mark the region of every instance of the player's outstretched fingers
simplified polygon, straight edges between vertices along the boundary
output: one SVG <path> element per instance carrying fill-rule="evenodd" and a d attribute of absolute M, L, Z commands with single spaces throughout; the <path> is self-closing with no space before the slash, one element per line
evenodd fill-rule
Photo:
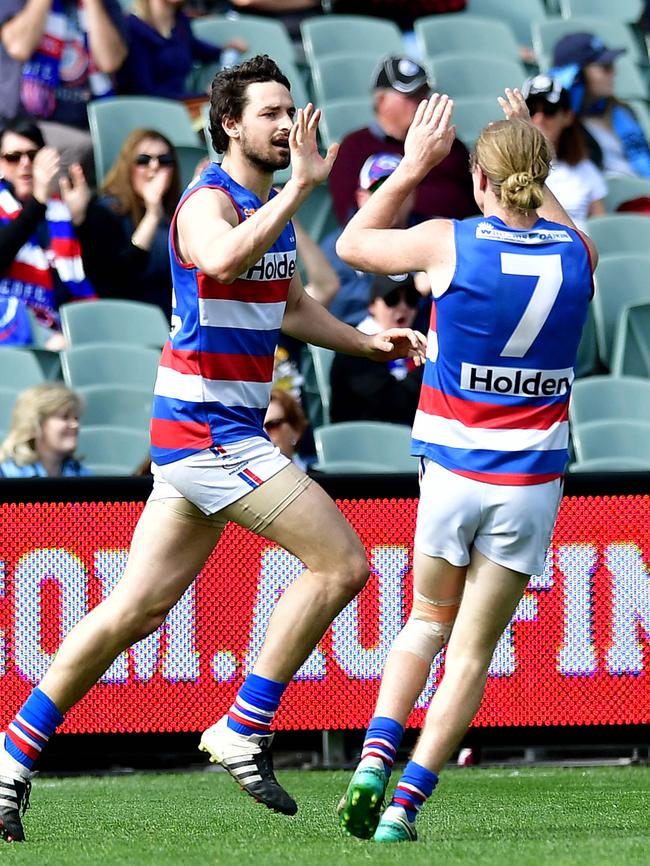
<path fill-rule="evenodd" d="M 338 154 L 340 146 L 339 143 L 334 143 L 330 145 L 324 158 L 325 163 L 329 174 Z"/>
<path fill-rule="evenodd" d="M 308 128 L 309 132 L 313 132 L 317 129 L 318 125 L 321 115 L 321 109 L 316 109 L 313 114 L 309 120 L 307 128 Z"/>
<path fill-rule="evenodd" d="M 436 108 L 441 98 L 440 93 L 435 92 L 431 96 L 428 101 L 425 108 L 423 119 L 423 123 L 429 123 L 434 114 Z"/>

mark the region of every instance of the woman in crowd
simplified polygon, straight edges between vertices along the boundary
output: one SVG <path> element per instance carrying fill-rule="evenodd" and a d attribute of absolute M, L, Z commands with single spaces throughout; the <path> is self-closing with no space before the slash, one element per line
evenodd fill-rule
<path fill-rule="evenodd" d="M 65 301 L 94 298 L 94 291 L 83 272 L 79 239 L 73 228 L 70 214 L 64 204 L 51 196 L 51 185 L 59 169 L 60 161 L 58 151 L 45 146 L 43 136 L 38 126 L 30 120 L 19 119 L 7 125 L 0 136 L 0 344 L 28 345 L 33 342 L 32 329 L 28 313 L 29 308 L 49 336 L 45 345 L 52 350 L 63 348 L 63 339 L 59 329 L 58 306 Z"/>
<path fill-rule="evenodd" d="M 120 93 L 145 95 L 176 99 L 184 99 L 199 95 L 188 91 L 187 82 L 195 62 L 219 64 L 222 54 L 222 48 L 196 38 L 192 32 L 189 19 L 181 10 L 184 0 L 134 0 L 131 13 L 127 19 L 129 54 L 118 75 Z M 235 39 L 227 43 L 224 47 L 245 51 L 247 46 L 243 40 Z"/>
<path fill-rule="evenodd" d="M 584 229 L 587 217 L 606 214 L 604 199 L 607 193 L 607 185 L 602 173 L 588 157 L 588 150 L 583 131 L 572 110 L 568 91 L 563 88 L 558 81 L 546 75 L 539 75 L 527 80 L 521 89 L 533 122 L 551 143 L 555 153 L 547 183 L 548 187 L 577 226 Z"/>
<path fill-rule="evenodd" d="M 301 439 L 308 425 L 307 419 L 299 402 L 290 392 L 274 387 L 271 392 L 271 396 L 264 422 L 264 429 L 274 445 L 278 447 L 282 454 L 290 459 L 305 471 L 306 465 L 298 453 L 298 447 Z"/>
<path fill-rule="evenodd" d="M 61 190 L 82 243 L 84 266 L 98 293 L 103 297 L 122 298 L 158 304 L 169 317 L 171 309 L 171 277 L 167 244 L 170 221 L 180 194 L 179 167 L 173 146 L 165 136 L 154 130 L 138 129 L 128 135 L 114 164 L 104 180 L 98 197 L 93 197 L 80 167 L 76 165 L 71 168 L 69 179 L 61 179 Z"/>
<path fill-rule="evenodd" d="M 79 476 L 93 474 L 75 458 L 79 435 L 79 420 L 82 410 L 81 398 L 62 383 L 52 382 L 31 387 L 19 394 L 12 415 L 11 428 L 0 448 L 0 477 L 10 478 Z"/>

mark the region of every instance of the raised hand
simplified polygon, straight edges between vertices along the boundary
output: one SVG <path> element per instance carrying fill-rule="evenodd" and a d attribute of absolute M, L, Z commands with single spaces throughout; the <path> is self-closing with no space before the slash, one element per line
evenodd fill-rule
<path fill-rule="evenodd" d="M 406 137 L 404 145 L 404 159 L 414 167 L 419 167 L 419 172 L 423 177 L 432 168 L 440 163 L 450 152 L 455 137 L 456 127 L 450 124 L 453 110 L 453 101 L 445 94 L 434 93 L 428 100 L 423 100 L 419 105 Z"/>
<path fill-rule="evenodd" d="M 69 178 L 64 176 L 60 178 L 59 185 L 62 199 L 70 212 L 73 224 L 80 225 L 85 219 L 87 210 L 91 197 L 91 191 L 87 183 L 83 170 L 79 164 L 75 163 L 70 166 L 69 173 Z"/>
<path fill-rule="evenodd" d="M 368 337 L 367 352 L 369 358 L 378 361 L 387 361 L 405 357 L 412 358 L 416 366 L 422 365 L 426 357 L 427 340 L 423 334 L 410 328 L 393 328 Z"/>
<path fill-rule="evenodd" d="M 520 90 L 505 88 L 505 98 L 500 96 L 497 99 L 505 115 L 506 119 L 522 119 L 530 122 L 531 119 L 529 110 L 525 100 Z"/>
<path fill-rule="evenodd" d="M 312 188 L 325 181 L 331 170 L 338 151 L 338 144 L 331 144 L 324 158 L 320 155 L 317 145 L 317 134 L 318 124 L 321 114 L 320 109 L 315 109 L 309 102 L 304 109 L 298 109 L 295 121 L 289 133 L 289 144 L 291 153 L 292 179 L 298 182 L 303 187 Z"/>
<path fill-rule="evenodd" d="M 163 199 L 169 187 L 172 175 L 170 171 L 159 170 L 150 178 L 145 181 L 142 192 L 145 208 L 149 212 L 154 212 L 162 215 L 163 205 Z"/>
<path fill-rule="evenodd" d="M 60 167 L 60 156 L 57 150 L 47 146 L 40 149 L 37 153 L 34 159 L 32 172 L 33 174 L 33 196 L 42 204 L 46 204 L 50 194 L 50 186 Z"/>

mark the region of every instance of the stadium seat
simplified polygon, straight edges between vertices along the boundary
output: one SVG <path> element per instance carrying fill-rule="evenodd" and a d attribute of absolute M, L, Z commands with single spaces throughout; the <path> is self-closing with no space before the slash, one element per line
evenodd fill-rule
<path fill-rule="evenodd" d="M 457 129 L 457 136 L 466 146 L 471 151 L 481 131 L 489 122 L 503 119 L 503 113 L 494 96 L 480 96 L 478 97 L 464 97 L 454 98 L 454 105 L 453 122 Z"/>
<path fill-rule="evenodd" d="M 639 43 L 624 23 L 615 20 L 590 16 L 574 16 L 570 19 L 550 18 L 544 21 L 533 21 L 531 25 L 533 38 L 533 46 L 540 69 L 547 69 L 551 64 L 554 46 L 560 38 L 569 33 L 578 32 L 586 32 L 593 33 L 601 38 L 607 46 L 626 48 L 628 52 L 627 57 L 636 62 L 647 62 L 647 56 Z"/>
<path fill-rule="evenodd" d="M 599 375 L 575 382 L 572 390 L 569 411 L 571 425 L 580 425 L 596 421 L 623 419 L 641 421 L 650 424 L 650 380 L 631 376 Z"/>
<path fill-rule="evenodd" d="M 466 54 L 447 54 L 439 58 L 430 57 L 430 66 L 433 76 L 432 86 L 438 91 L 448 93 L 455 99 L 459 97 L 474 97 L 485 96 L 496 100 L 496 96 L 502 93 L 506 87 L 519 87 L 526 78 L 526 73 L 522 64 L 515 59 L 504 59 Z"/>
<path fill-rule="evenodd" d="M 596 421 L 574 426 L 572 436 L 577 463 L 598 458 L 622 458 L 646 461 L 650 467 L 650 423 L 618 418 L 616 420 Z"/>
<path fill-rule="evenodd" d="M 80 430 L 78 451 L 84 463 L 90 467 L 108 463 L 114 467 L 122 467 L 125 474 L 131 473 L 146 459 L 150 452 L 150 446 L 148 433 L 118 426 L 86 426 L 82 424 Z"/>
<path fill-rule="evenodd" d="M 221 46 L 236 38 L 241 38 L 246 42 L 248 47 L 241 58 L 245 60 L 259 54 L 266 54 L 273 58 L 282 69 L 288 64 L 295 64 L 296 60 L 295 51 L 287 30 L 281 22 L 267 17 L 244 14 L 229 16 L 217 14 L 193 18 L 191 22 L 192 30 L 197 38 Z"/>
<path fill-rule="evenodd" d="M 642 197 L 650 198 L 650 180 L 639 177 L 607 177 L 608 193 L 605 199 L 605 204 L 608 212 L 613 213 L 617 210 L 619 206 L 626 202 Z"/>
<path fill-rule="evenodd" d="M 586 232 L 596 245 L 601 256 L 622 253 L 634 253 L 650 250 L 650 220 L 646 215 L 627 213 L 622 213 L 589 218 L 586 224 Z"/>
<path fill-rule="evenodd" d="M 650 377 L 650 304 L 632 304 L 624 307 L 619 315 L 612 352 L 611 369 L 613 375 L 622 376 Z"/>
<path fill-rule="evenodd" d="M 167 339 L 169 332 L 169 324 L 162 310 L 156 305 L 136 301 L 107 299 L 88 303 L 72 303 L 61 305 L 60 313 L 63 332 L 69 347 L 92 343 L 116 343 L 161 348 Z"/>
<path fill-rule="evenodd" d="M 155 381 L 160 353 L 155 349 L 116 343 L 97 343 L 70 347 L 61 353 L 61 361 L 64 380 L 69 387 L 75 388 L 91 385 L 121 385 L 152 390 Z"/>
<path fill-rule="evenodd" d="M 576 377 L 584 377 L 590 375 L 595 370 L 598 360 L 598 348 L 595 324 L 593 310 L 593 304 L 590 304 L 588 309 L 587 316 L 578 348 L 575 370 L 576 372 Z"/>
<path fill-rule="evenodd" d="M 601 17 L 626 24 L 636 24 L 641 17 L 644 5 L 643 0 L 559 0 L 560 10 L 563 18 L 568 19 L 577 16 Z"/>
<path fill-rule="evenodd" d="M 410 456 L 411 438 L 411 428 L 405 425 L 363 421 L 359 422 L 346 422 L 318 427 L 314 430 L 314 439 L 318 461 L 313 468 L 323 471 L 328 471 L 332 464 L 350 463 L 365 467 L 359 470 L 365 472 L 370 464 L 380 468 L 376 471 L 417 473 L 418 459 Z"/>
<path fill-rule="evenodd" d="M 542 0 L 499 0 L 469 0 L 465 16 L 477 15 L 506 23 L 510 26 L 519 44 L 528 48 L 532 48 L 531 22 L 536 21 L 544 21 L 548 14 Z"/>
<path fill-rule="evenodd" d="M 148 389 L 135 388 L 122 385 L 118 386 L 94 385 L 77 388 L 78 392 L 84 402 L 83 424 L 95 426 L 113 425 L 146 432 L 148 429 L 152 406 L 152 392 Z"/>
<path fill-rule="evenodd" d="M 198 144 L 193 146 L 187 145 L 176 145 L 175 148 L 179 164 L 179 170 L 181 185 L 181 189 L 184 189 L 190 182 L 194 176 L 196 168 L 199 162 L 209 157 L 207 148 Z"/>
<path fill-rule="evenodd" d="M 310 67 L 316 58 L 323 57 L 329 54 L 344 52 L 349 53 L 359 53 L 361 49 L 365 52 L 380 57 L 405 54 L 401 31 L 393 22 L 374 17 L 362 15 L 344 15 L 330 14 L 322 17 L 308 18 L 301 23 L 302 41 L 307 61 Z"/>
<path fill-rule="evenodd" d="M 372 78 L 381 58 L 371 54 L 362 54 L 358 52 L 352 53 L 338 53 L 316 58 L 313 62 L 311 69 L 315 102 L 319 106 L 326 102 L 338 99 L 357 97 L 368 100 L 370 95 Z"/>
<path fill-rule="evenodd" d="M 596 274 L 596 289 L 593 302 L 599 353 L 602 363 L 609 368 L 615 331 L 619 315 L 625 306 L 631 304 L 650 303 L 650 255 L 622 254 L 603 256 L 600 260 Z"/>
<path fill-rule="evenodd" d="M 0 389 L 0 431 L 7 431 L 10 427 L 11 417 L 19 390 L 2 386 Z"/>
<path fill-rule="evenodd" d="M 155 130 L 165 135 L 174 146 L 181 145 L 195 147 L 200 143 L 193 128 L 189 113 L 181 102 L 169 99 L 139 96 L 121 96 L 91 101 L 87 108 L 89 124 L 92 140 L 97 183 L 101 184 L 106 174 L 114 162 L 127 135 L 135 129 L 146 128 Z"/>
<path fill-rule="evenodd" d="M 508 24 L 496 19 L 482 18 L 477 15 L 440 14 L 420 17 L 414 22 L 414 31 L 417 43 L 422 56 L 433 60 L 448 54 L 472 54 L 476 57 L 491 56 L 519 61 L 519 48 L 513 32 Z"/>
<path fill-rule="evenodd" d="M 321 107 L 322 115 L 319 128 L 322 142 L 325 147 L 329 147 L 333 142 L 340 142 L 349 133 L 360 128 L 368 126 L 374 118 L 373 106 L 370 95 L 365 98 L 348 98 L 324 103 Z"/>
<path fill-rule="evenodd" d="M 335 352 L 332 350 L 307 344 L 307 350 L 303 356 L 302 371 L 304 379 L 303 391 L 306 402 L 307 413 L 313 427 L 330 424 L 330 399 L 331 395 L 330 376 L 330 371 Z"/>
<path fill-rule="evenodd" d="M 45 377 L 43 371 L 34 353 L 28 348 L 16 348 L 8 346 L 0 346 L 0 368 L 3 386 L 11 385 L 11 389 L 20 390 L 45 382 Z"/>
<path fill-rule="evenodd" d="M 116 464 L 101 462 L 91 462 L 84 460 L 84 466 L 90 470 L 94 476 L 106 476 L 110 477 L 121 476 L 130 476 L 135 472 L 133 467 L 122 464 Z"/>
<path fill-rule="evenodd" d="M 646 100 L 649 96 L 648 82 L 637 64 L 626 56 L 622 56 L 616 60 L 615 68 L 614 89 L 614 93 L 616 97 L 622 100 Z"/>
<path fill-rule="evenodd" d="M 332 199 L 327 184 L 321 184 L 313 190 L 298 211 L 297 216 L 302 226 L 316 243 L 320 243 L 324 237 L 337 228 L 338 224 L 334 213 Z"/>
<path fill-rule="evenodd" d="M 569 464 L 568 469 L 569 473 L 596 472 L 631 472 L 650 471 L 650 459 L 635 458 L 629 457 L 602 457 Z"/>

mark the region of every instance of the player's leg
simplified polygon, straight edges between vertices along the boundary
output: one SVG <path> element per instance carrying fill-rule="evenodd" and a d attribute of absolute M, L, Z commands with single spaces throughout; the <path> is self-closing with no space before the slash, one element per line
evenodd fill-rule
<path fill-rule="evenodd" d="M 466 566 L 454 566 L 442 558 L 429 556 L 416 548 L 413 561 L 414 599 L 410 616 L 393 644 L 384 669 L 376 707 L 364 741 L 360 762 L 338 807 L 339 821 L 344 831 L 361 838 L 371 838 L 378 824 L 385 792 L 406 722 L 426 682 L 433 660 L 449 639 L 462 595 Z"/>
<path fill-rule="evenodd" d="M 253 797 L 276 811 L 294 815 L 297 808 L 295 803 L 278 784 L 273 773 L 269 750 L 271 723 L 287 684 L 315 646 L 335 616 L 363 587 L 368 575 L 368 565 L 363 545 L 332 500 L 319 486 L 290 465 L 223 512 L 232 519 L 285 548 L 304 563 L 306 569 L 283 594 L 272 615 L 264 642 L 251 674 L 247 677 L 227 715 L 203 734 L 200 747 L 226 768 Z"/>
<path fill-rule="evenodd" d="M 4 748 L 0 748 L 0 833 L 5 840 L 21 841 L 24 837 L 19 814 L 31 774 L 31 769 L 41 750 L 70 707 L 85 694 L 122 651 L 156 629 L 202 567 L 218 539 L 220 527 L 210 523 L 191 520 L 162 502 L 148 502 L 135 530 L 124 574 L 109 597 L 91 611 L 67 635 L 39 686 L 35 689 L 10 725 L 5 735 Z"/>

